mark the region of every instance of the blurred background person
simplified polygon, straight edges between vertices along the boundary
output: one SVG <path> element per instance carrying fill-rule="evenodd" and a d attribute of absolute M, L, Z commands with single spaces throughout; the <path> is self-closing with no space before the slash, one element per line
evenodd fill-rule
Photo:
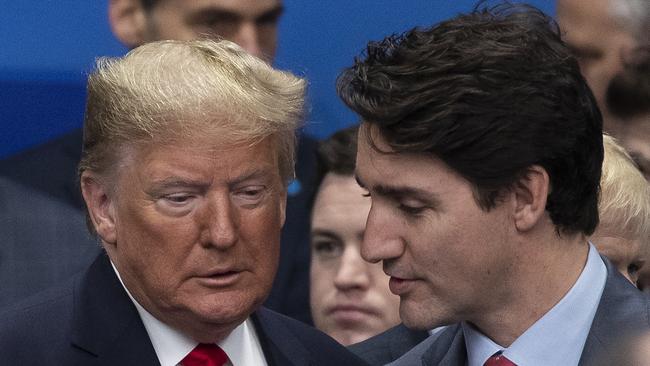
<path fill-rule="evenodd" d="M 631 155 L 646 179 L 650 181 L 650 44 L 646 47 L 639 48 L 635 54 L 625 65 L 623 71 L 613 78 L 607 90 L 607 104 L 613 118 L 617 119 L 621 129 L 618 139 Z"/>
<path fill-rule="evenodd" d="M 604 157 L 600 184 L 601 190 L 598 206 L 600 221 L 595 232 L 590 239 L 600 253 L 608 257 L 614 266 L 632 283 L 637 285 L 640 273 L 646 273 L 650 264 L 650 197 L 650 186 L 624 148 L 617 143 L 611 136 L 603 135 Z"/>
<path fill-rule="evenodd" d="M 359 186 L 354 178 L 358 127 L 354 126 L 337 132 L 320 144 L 317 154 L 318 187 L 314 200 L 311 217 L 311 256 L 310 291 L 311 307 L 315 326 L 343 344 L 348 345 L 362 341 L 386 330 L 400 323 L 399 312 L 399 297 L 389 292 L 388 277 L 383 271 L 381 264 L 367 262 L 361 257 L 360 248 L 371 203 L 366 191 Z"/>
<path fill-rule="evenodd" d="M 0 238 L 2 245 L 0 272 L 0 306 L 30 295 L 79 271 L 89 263 L 99 250 L 99 245 L 85 230 L 83 223 L 83 205 L 76 179 L 76 168 L 81 152 L 82 132 L 79 128 L 55 140 L 0 162 Z M 223 37 L 238 43 L 248 52 L 269 61 L 273 59 L 277 46 L 277 26 L 283 11 L 282 0 L 110 0 L 108 4 L 108 18 L 114 35 L 127 47 L 133 48 L 150 41 L 165 39 L 186 39 Z M 296 179 L 289 188 L 286 223 L 283 228 L 280 263 L 272 291 L 265 304 L 270 308 L 305 322 L 311 323 L 308 298 L 309 238 L 308 203 L 310 191 L 315 140 L 302 135 L 297 150 Z M 56 248 L 48 245 L 56 238 Z"/>
<path fill-rule="evenodd" d="M 586 79 L 596 98 L 603 115 L 604 123 L 604 130 L 615 136 L 619 135 L 619 126 L 610 117 L 605 100 L 605 93 L 610 80 L 622 70 L 624 61 L 637 44 L 647 43 L 648 35 L 648 19 L 650 15 L 650 3 L 646 0 L 557 0 L 556 7 L 557 18 L 565 41 L 569 45 L 580 64 L 581 71 Z"/>

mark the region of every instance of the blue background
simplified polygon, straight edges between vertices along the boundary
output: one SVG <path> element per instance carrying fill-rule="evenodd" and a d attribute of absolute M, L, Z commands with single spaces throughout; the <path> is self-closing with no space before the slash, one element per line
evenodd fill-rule
<path fill-rule="evenodd" d="M 119 56 L 127 51 L 112 35 L 107 19 L 107 0 L 0 0 L 0 157 L 7 156 L 60 135 L 81 125 L 83 117 L 86 74 L 90 71 L 97 56 Z M 418 25 L 429 25 L 471 9 L 475 1 L 408 0 L 284 0 L 286 11 L 280 23 L 279 46 L 275 65 L 308 78 L 310 83 L 310 112 L 306 127 L 307 132 L 318 137 L 324 137 L 336 130 L 355 122 L 356 118 L 337 98 L 334 87 L 336 77 L 342 68 L 349 66 L 369 40 L 378 40 L 390 34 L 404 31 Z M 527 1 L 550 14 L 554 14 L 554 1 L 548 0 Z"/>

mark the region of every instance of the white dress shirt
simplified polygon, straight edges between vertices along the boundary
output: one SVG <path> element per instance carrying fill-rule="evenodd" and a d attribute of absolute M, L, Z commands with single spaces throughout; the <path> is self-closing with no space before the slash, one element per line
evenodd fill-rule
<path fill-rule="evenodd" d="M 151 341 L 161 366 L 180 366 L 181 360 L 199 344 L 191 338 L 157 319 L 139 304 L 132 296 L 124 284 L 116 268 L 111 262 L 113 268 L 129 297 L 136 307 Z M 216 344 L 224 350 L 230 361 L 225 364 L 229 366 L 268 366 L 252 321 L 249 318 L 231 332 L 228 336 Z"/>
<path fill-rule="evenodd" d="M 578 365 L 580 358 L 604 288 L 607 276 L 606 266 L 594 246 L 590 242 L 587 262 L 579 278 L 566 295 L 552 308 L 512 343 L 510 347 L 504 348 L 494 342 L 468 323 L 462 323 L 468 358 L 468 366 L 483 366 L 486 360 L 498 351 L 503 351 L 503 355 L 519 366 Z"/>

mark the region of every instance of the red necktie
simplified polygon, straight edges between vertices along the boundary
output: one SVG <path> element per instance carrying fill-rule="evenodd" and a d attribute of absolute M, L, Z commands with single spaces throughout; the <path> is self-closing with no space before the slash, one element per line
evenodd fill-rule
<path fill-rule="evenodd" d="M 502 352 L 497 352 L 499 353 L 496 353 L 487 360 L 484 364 L 484 366 L 518 366 L 500 353 Z"/>
<path fill-rule="evenodd" d="M 215 344 L 198 344 L 181 362 L 181 366 L 223 366 L 228 361 L 228 357 L 224 351 L 220 347 Z"/>

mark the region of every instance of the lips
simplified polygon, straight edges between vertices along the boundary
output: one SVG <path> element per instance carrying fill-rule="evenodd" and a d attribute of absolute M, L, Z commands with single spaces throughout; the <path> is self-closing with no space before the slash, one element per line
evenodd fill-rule
<path fill-rule="evenodd" d="M 243 272 L 238 270 L 232 269 L 220 269 L 207 272 L 196 277 L 204 285 L 210 287 L 216 288 L 227 287 L 231 286 L 235 284 L 241 279 Z"/>
<path fill-rule="evenodd" d="M 352 325 L 365 322 L 368 317 L 378 316 L 378 312 L 371 308 L 366 306 L 355 304 L 337 304 L 327 309 L 325 313 L 337 323 L 341 325 Z"/>
<path fill-rule="evenodd" d="M 416 281 L 412 279 L 400 278 L 401 277 L 391 276 L 389 280 L 389 288 L 392 293 L 399 296 L 403 295 L 408 292 Z"/>

